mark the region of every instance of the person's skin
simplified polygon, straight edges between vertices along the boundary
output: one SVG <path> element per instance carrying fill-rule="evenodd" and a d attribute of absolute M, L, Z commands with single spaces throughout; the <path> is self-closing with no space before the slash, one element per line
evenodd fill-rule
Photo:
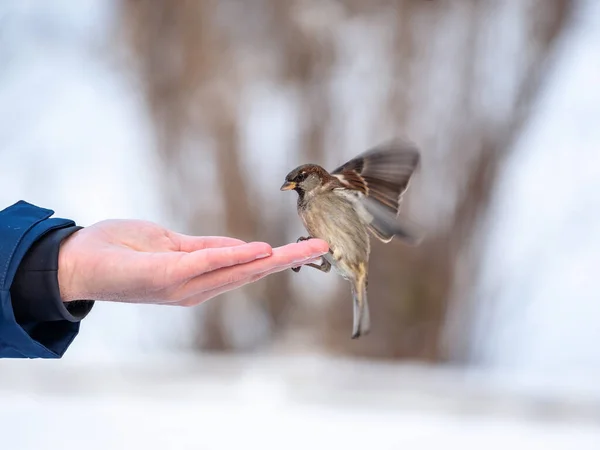
<path fill-rule="evenodd" d="M 173 232 L 151 222 L 135 220 L 106 220 L 79 230 L 64 240 L 60 247 L 58 278 L 62 301 L 89 300 L 193 306 L 233 289 L 258 280 L 273 273 L 318 260 L 320 256 L 329 250 L 326 241 L 312 239 L 275 248 L 264 242 L 247 242 L 227 237 L 195 237 Z"/>

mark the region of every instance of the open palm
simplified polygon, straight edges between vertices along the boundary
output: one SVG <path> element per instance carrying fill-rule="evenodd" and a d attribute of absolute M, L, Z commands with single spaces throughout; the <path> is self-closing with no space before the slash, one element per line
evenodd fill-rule
<path fill-rule="evenodd" d="M 235 289 L 276 272 L 318 260 L 328 249 L 327 243 L 321 240 L 314 239 L 273 248 L 265 242 L 246 242 L 229 237 L 207 236 L 196 237 L 173 232 L 151 222 L 136 220 L 107 220 L 79 230 L 62 243 L 59 255 L 59 287 L 64 301 L 81 300 L 98 300 L 192 306 L 230 290 Z"/>

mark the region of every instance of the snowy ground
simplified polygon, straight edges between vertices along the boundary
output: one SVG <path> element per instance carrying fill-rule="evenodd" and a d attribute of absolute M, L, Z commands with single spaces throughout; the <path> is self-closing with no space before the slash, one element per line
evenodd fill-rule
<path fill-rule="evenodd" d="M 103 366 L 68 362 L 28 361 L 0 365 L 0 428 L 5 449 L 119 449 L 123 448 L 164 449 L 235 449 L 258 444 L 262 449 L 331 448 L 335 445 L 345 449 L 374 447 L 381 449 L 438 449 L 442 447 L 469 449 L 600 449 L 600 403 L 589 402 L 583 395 L 529 396 L 478 375 L 417 366 L 349 362 L 317 357 L 281 357 L 223 358 L 207 356 L 196 360 L 186 359 L 150 360 Z"/>

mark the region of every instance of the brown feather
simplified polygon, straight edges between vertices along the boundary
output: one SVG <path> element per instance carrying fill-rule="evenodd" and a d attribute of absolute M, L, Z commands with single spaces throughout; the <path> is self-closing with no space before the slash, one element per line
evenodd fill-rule
<path fill-rule="evenodd" d="M 420 155 L 418 149 L 409 142 L 397 139 L 379 145 L 359 155 L 331 172 L 332 175 L 337 175 L 341 182 L 349 189 L 355 190 L 376 201 L 390 210 L 396 216 L 399 212 L 402 200 L 402 196 L 408 187 L 412 176 L 420 161 Z"/>

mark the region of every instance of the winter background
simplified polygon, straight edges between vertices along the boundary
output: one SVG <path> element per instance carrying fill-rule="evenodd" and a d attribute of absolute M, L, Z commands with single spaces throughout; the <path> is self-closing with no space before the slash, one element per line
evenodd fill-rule
<path fill-rule="evenodd" d="M 366 448 L 458 448 L 600 449 L 600 285 L 595 275 L 600 262 L 600 4 L 594 0 L 568 1 L 571 12 L 547 61 L 546 78 L 532 101 L 535 107 L 510 143 L 510 154 L 499 167 L 486 214 L 472 245 L 461 250 L 477 257 L 478 272 L 470 278 L 469 265 L 457 273 L 452 296 L 466 296 L 470 320 L 457 339 L 455 321 L 465 310 L 452 308 L 444 330 L 451 357 L 442 362 L 415 357 L 379 359 L 357 356 L 314 344 L 298 324 L 274 338 L 265 338 L 265 318 L 250 306 L 245 291 L 227 299 L 230 347 L 224 352 L 194 344 L 207 305 L 200 305 L 198 315 L 189 310 L 98 303 L 82 325 L 80 335 L 61 361 L 1 361 L 0 366 L 0 429 L 5 449 L 63 448 L 236 448 L 251 443 L 262 448 Z M 52 209 L 84 226 L 106 218 L 142 218 L 184 231 L 198 230 L 164 193 L 169 183 L 160 148 L 165 145 L 141 83 L 126 66 L 125 38 L 115 32 L 127 2 L 91 0 L 54 2 L 5 0 L 0 6 L 0 204 L 3 208 L 21 199 Z M 331 84 L 332 115 L 345 124 L 324 140 L 336 147 L 352 141 L 355 146 L 326 159 L 332 164 L 372 143 L 379 134 L 361 127 L 372 118 L 390 83 L 383 69 L 369 72 L 385 52 L 376 40 L 385 38 L 387 18 L 345 20 L 337 2 L 299 2 L 308 10 L 300 13 L 316 37 L 332 20 L 339 24 L 341 53 L 350 62 Z M 276 192 L 281 178 L 297 159 L 294 141 L 297 93 L 278 90 L 266 79 L 233 101 L 240 105 L 246 166 L 266 172 L 257 189 Z M 518 81 L 511 78 L 527 52 L 519 28 L 544 2 L 503 1 L 484 23 L 504 46 L 494 58 L 482 57 L 479 108 L 495 120 L 509 112 Z M 454 105 L 451 82 L 441 69 L 452 66 L 454 42 L 442 40 L 438 47 L 440 73 L 431 70 L 429 115 L 415 108 L 410 129 L 426 143 L 434 128 L 448 126 L 434 120 Z M 309 273 L 292 287 L 306 297 L 306 279 L 327 293 L 336 290 L 332 281 Z M 451 19 L 436 19 L 450 36 L 462 33 L 460 6 Z M 410 208 L 426 224 L 439 219 L 424 206 Z M 422 201 L 443 198 L 445 189 L 439 186 L 428 194 L 416 187 Z M 210 179 L 214 161 L 207 157 L 195 176 Z M 209 189 L 187 194 L 208 204 L 217 195 Z M 302 230 L 290 220 L 288 242 Z M 283 200 L 282 207 L 293 211 L 293 201 Z M 201 137 L 187 146 L 208 145 Z M 258 20 L 256 9 L 242 19 Z M 239 342 L 257 341 L 250 351 Z M 239 59 L 255 57 L 246 49 Z M 319 84 L 318 72 L 309 82 Z"/>

